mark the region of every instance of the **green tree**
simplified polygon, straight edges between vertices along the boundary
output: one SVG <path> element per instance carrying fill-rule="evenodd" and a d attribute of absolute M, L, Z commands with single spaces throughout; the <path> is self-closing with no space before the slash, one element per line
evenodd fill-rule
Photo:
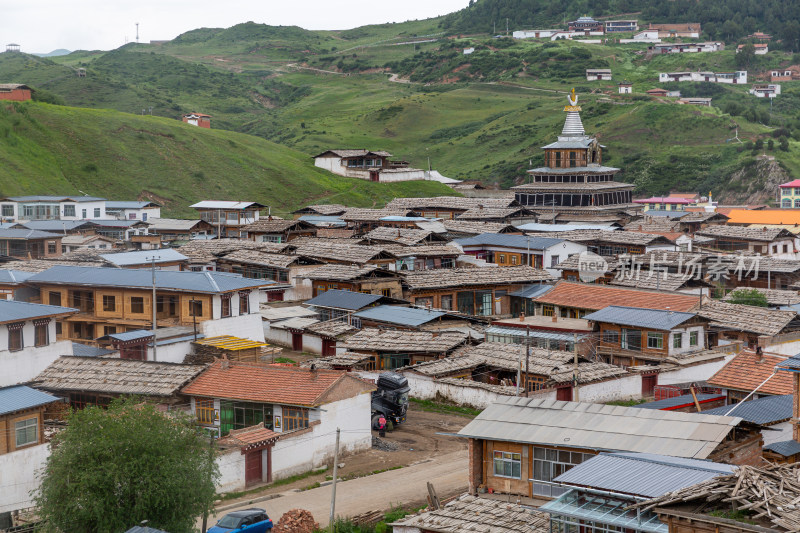
<path fill-rule="evenodd" d="M 735 57 L 736 67 L 745 70 L 749 68 L 753 62 L 755 58 L 755 48 L 752 43 L 748 43 L 740 50 L 738 52 Z"/>
<path fill-rule="evenodd" d="M 88 407 L 70 414 L 66 428 L 52 440 L 52 452 L 44 468 L 41 486 L 36 498 L 42 518 L 48 521 L 51 529 L 63 532 L 98 533 L 123 531 L 147 519 L 148 525 L 175 533 L 191 532 L 198 517 L 211 509 L 215 496 L 215 481 L 219 474 L 213 456 L 213 449 L 186 415 L 161 413 L 153 405 L 129 399 L 115 402 L 106 410 L 96 407 Z"/>
<path fill-rule="evenodd" d="M 732 292 L 731 292 L 727 300 L 729 303 L 754 306 L 763 307 L 767 307 L 768 305 L 766 295 L 756 289 L 738 289 Z"/>

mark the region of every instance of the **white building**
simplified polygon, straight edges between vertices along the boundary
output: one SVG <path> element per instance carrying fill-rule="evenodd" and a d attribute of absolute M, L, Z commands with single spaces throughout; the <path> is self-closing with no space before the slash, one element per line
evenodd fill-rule
<path fill-rule="evenodd" d="M 610 69 L 586 69 L 586 77 L 587 81 L 594 81 L 598 80 L 609 81 L 612 79 L 612 73 Z"/>
<path fill-rule="evenodd" d="M 385 151 L 372 151 L 360 149 L 345 149 L 343 150 L 329 150 L 315 156 L 315 166 L 329 171 L 338 175 L 378 182 L 421 181 L 425 180 L 446 183 L 459 183 L 459 181 L 444 177 L 438 171 L 411 168 L 407 161 L 391 160 L 392 154 Z"/>
<path fill-rule="evenodd" d="M 113 218 L 106 215 L 106 200 L 102 198 L 77 195 L 79 196 L 28 196 L 6 197 L 0 199 L 0 213 L 3 222 L 31 221 L 36 220 L 77 220 Z"/>
<path fill-rule="evenodd" d="M 550 38 L 554 35 L 561 32 L 560 30 L 554 29 L 548 29 L 544 30 L 526 30 L 516 31 L 511 34 L 514 39 L 541 39 Z"/>
<path fill-rule="evenodd" d="M 659 73 L 659 82 L 663 83 L 672 82 L 705 82 L 735 84 L 747 84 L 747 71 L 723 72 L 718 73 L 710 72 L 691 72 L 685 71 L 683 72 L 677 72 Z"/>
<path fill-rule="evenodd" d="M 106 201 L 106 213 L 110 216 L 122 220 L 136 220 L 147 221 L 151 218 L 160 218 L 161 214 L 161 205 L 148 201 Z"/>
<path fill-rule="evenodd" d="M 58 321 L 66 317 L 78 313 L 78 309 L 8 300 L 0 300 L 0 387 L 26 382 L 32 379 L 60 356 L 73 354 L 72 342 L 57 340 L 60 334 Z"/>
<path fill-rule="evenodd" d="M 632 83 L 623 82 L 618 84 L 618 90 L 619 94 L 632 94 Z"/>
<path fill-rule="evenodd" d="M 469 47 L 471 48 L 465 48 L 463 51 L 463 55 L 469 55 L 475 52 L 475 48 L 473 47 Z"/>
<path fill-rule="evenodd" d="M 221 474 L 217 487 L 220 492 L 239 490 L 249 485 L 272 481 L 320 467 L 333 458 L 337 429 L 340 430 L 340 455 L 371 448 L 371 385 L 344 372 L 339 371 L 269 366 L 238 362 L 217 361 L 181 390 L 184 395 L 190 396 L 192 413 L 209 434 L 221 436 L 220 445 L 229 451 L 217 459 Z"/>
<path fill-rule="evenodd" d="M 214 226 L 217 230 L 218 238 L 228 237 L 237 238 L 246 236 L 246 232 L 242 232 L 242 228 L 259 220 L 261 210 L 267 207 L 256 202 L 244 201 L 202 201 L 189 206 L 199 212 L 200 219 Z"/>
<path fill-rule="evenodd" d="M 749 91 L 750 94 L 755 96 L 759 98 L 772 98 L 776 96 L 781 94 L 781 84 L 755 84 Z"/>
<path fill-rule="evenodd" d="M 659 37 L 659 32 L 656 30 L 644 30 L 637 33 L 630 39 L 621 39 L 618 41 L 622 44 L 633 43 L 661 43 L 661 39 Z"/>

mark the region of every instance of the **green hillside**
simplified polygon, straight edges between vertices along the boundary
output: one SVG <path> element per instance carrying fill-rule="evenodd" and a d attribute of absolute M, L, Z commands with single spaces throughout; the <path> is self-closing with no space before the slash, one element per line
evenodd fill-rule
<path fill-rule="evenodd" d="M 85 109 L 28 102 L 0 105 L 0 195 L 36 194 L 76 194 L 80 192 L 115 199 L 154 198 L 164 202 L 166 216 L 188 216 L 191 212 L 188 205 L 204 199 L 247 199 L 270 205 L 274 213 L 283 214 L 309 203 L 334 202 L 367 207 L 380 206 L 395 196 L 424 196 L 452 194 L 452 190 L 435 182 L 410 182 L 395 184 L 380 184 L 335 176 L 316 168 L 308 155 L 256 137 L 227 131 L 202 129 L 164 118 L 132 115 L 108 110 Z"/>

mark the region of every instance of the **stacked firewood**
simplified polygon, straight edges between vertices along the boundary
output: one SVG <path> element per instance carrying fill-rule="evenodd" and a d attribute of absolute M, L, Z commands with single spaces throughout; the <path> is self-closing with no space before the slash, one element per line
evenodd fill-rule
<path fill-rule="evenodd" d="M 762 467 L 744 466 L 738 467 L 733 474 L 721 476 L 635 505 L 630 508 L 640 507 L 645 510 L 688 502 L 699 501 L 706 502 L 705 509 L 716 508 L 728 508 L 732 511 L 742 511 L 747 513 L 747 518 L 751 520 L 765 519 L 785 530 L 795 532 L 800 531 L 800 466 L 796 464 L 787 464 Z"/>
<path fill-rule="evenodd" d="M 313 516 L 309 511 L 301 509 L 292 509 L 283 514 L 278 523 L 272 530 L 273 533 L 312 533 L 319 528 L 319 524 L 315 522 Z"/>

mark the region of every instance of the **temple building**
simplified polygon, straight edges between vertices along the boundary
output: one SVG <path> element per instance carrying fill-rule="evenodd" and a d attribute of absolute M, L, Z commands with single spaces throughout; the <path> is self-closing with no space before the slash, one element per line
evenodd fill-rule
<path fill-rule="evenodd" d="M 568 215 L 589 214 L 606 217 L 610 215 L 625 220 L 641 212 L 642 206 L 631 201 L 634 185 L 614 181 L 614 177 L 621 169 L 601 165 L 603 147 L 595 138 L 586 135 L 579 113 L 581 109 L 577 104 L 577 95 L 573 94 L 568 96 L 569 104 L 564 109 L 567 113 L 566 121 L 557 141 L 543 147 L 545 154 L 545 166 L 527 171 L 531 178 L 530 183 L 514 187 L 517 202 L 540 213 L 542 218 L 551 213 L 554 218 L 561 219 Z"/>

